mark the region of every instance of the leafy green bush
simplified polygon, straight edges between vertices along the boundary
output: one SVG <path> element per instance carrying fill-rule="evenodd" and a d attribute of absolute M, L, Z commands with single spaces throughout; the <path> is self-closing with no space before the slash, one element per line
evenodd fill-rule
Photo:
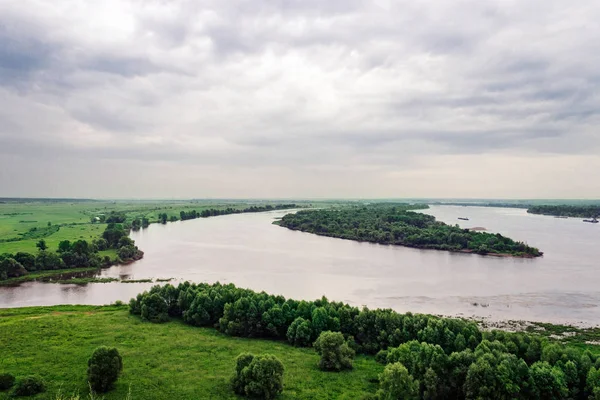
<path fill-rule="evenodd" d="M 241 353 L 236 360 L 236 370 L 231 382 L 233 389 L 237 394 L 266 399 L 273 399 L 283 391 L 283 379 L 284 367 L 280 360 L 272 355 L 268 354 L 256 356 L 248 353 Z"/>
<path fill-rule="evenodd" d="M 109 348 L 105 346 L 102 346 L 95 349 L 91 357 L 88 361 L 88 380 L 92 389 L 97 392 L 104 393 L 111 389 L 114 383 L 123 369 L 122 358 L 116 348 Z"/>
<path fill-rule="evenodd" d="M 310 345 L 311 334 L 312 330 L 310 321 L 308 321 L 301 317 L 297 317 L 292 323 L 289 327 L 287 331 L 287 338 L 290 344 L 297 346 L 306 346 Z"/>
<path fill-rule="evenodd" d="M 317 340 L 313 345 L 317 352 L 321 357 L 319 363 L 319 367 L 324 370 L 336 371 L 340 371 L 344 369 L 352 369 L 352 363 L 355 353 L 348 345 L 344 339 L 343 335 L 339 332 L 326 331 L 321 333 Z"/>
<path fill-rule="evenodd" d="M 45 392 L 46 388 L 44 381 L 40 377 L 36 375 L 31 375 L 33 376 L 28 376 L 18 379 L 15 384 L 12 391 L 12 396 L 31 396 L 40 393 Z"/>
<path fill-rule="evenodd" d="M 141 317 L 151 322 L 159 323 L 168 321 L 168 306 L 164 299 L 157 294 L 152 294 L 143 298 L 141 306 Z"/>
<path fill-rule="evenodd" d="M 406 367 L 400 363 L 394 363 L 386 366 L 382 374 L 379 374 L 380 388 L 377 394 L 380 400 L 395 400 L 399 399 L 408 400 L 415 400 L 419 398 L 419 382 L 414 380 L 412 376 L 409 373 Z"/>
<path fill-rule="evenodd" d="M 15 378 L 12 374 L 8 373 L 0 373 L 0 391 L 8 390 L 9 389 L 13 386 L 15 382 Z"/>

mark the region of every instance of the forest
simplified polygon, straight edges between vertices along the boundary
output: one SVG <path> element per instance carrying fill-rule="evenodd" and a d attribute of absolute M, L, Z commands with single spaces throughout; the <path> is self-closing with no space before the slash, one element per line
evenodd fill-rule
<path fill-rule="evenodd" d="M 383 374 L 379 376 L 380 392 L 370 398 L 477 399 L 597 399 L 600 394 L 600 358 L 590 352 L 575 349 L 533 334 L 496 331 L 482 332 L 475 323 L 463 320 L 407 313 L 401 314 L 389 309 L 360 309 L 324 298 L 314 301 L 300 301 L 239 288 L 231 284 L 194 284 L 186 282 L 175 287 L 169 284 L 155 287 L 130 300 L 130 312 L 149 322 L 162 323 L 174 318 L 196 327 L 212 327 L 229 336 L 283 340 L 296 347 L 310 347 L 327 332 L 339 332 L 347 343 L 349 358 L 354 353 L 376 355 L 376 360 L 387 366 Z M 397 393 L 406 393 L 402 398 Z"/>
<path fill-rule="evenodd" d="M 537 214 L 555 216 L 589 218 L 600 217 L 600 205 L 537 205 L 528 208 L 527 212 L 533 214 Z"/>
<path fill-rule="evenodd" d="M 513 240 L 500 234 L 494 234 L 463 229 L 440 222 L 430 215 L 408 211 L 417 208 L 425 208 L 428 206 L 383 203 L 363 206 L 348 207 L 336 209 L 304 210 L 284 216 L 278 223 L 281 227 L 325 236 L 383 244 L 399 245 L 417 248 L 477 253 L 483 255 L 508 255 L 520 257 L 537 257 L 543 255 L 541 251 L 524 243 Z"/>

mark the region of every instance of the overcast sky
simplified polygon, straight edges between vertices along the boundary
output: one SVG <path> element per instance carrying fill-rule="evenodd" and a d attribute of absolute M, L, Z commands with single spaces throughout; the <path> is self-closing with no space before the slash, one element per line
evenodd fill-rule
<path fill-rule="evenodd" d="M 0 0 L 0 196 L 157 198 L 248 197 L 407 197 L 600 198 L 600 4 L 595 0 L 412 1 L 308 0 L 187 1 L 165 0 Z"/>

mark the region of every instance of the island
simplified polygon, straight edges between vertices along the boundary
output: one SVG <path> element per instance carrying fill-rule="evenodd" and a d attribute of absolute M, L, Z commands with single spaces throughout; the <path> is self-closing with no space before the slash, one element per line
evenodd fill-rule
<path fill-rule="evenodd" d="M 533 214 L 545 215 L 561 217 L 597 218 L 600 217 L 600 205 L 597 204 L 593 205 L 568 205 L 565 204 L 561 205 L 541 205 L 531 206 L 527 211 L 528 213 Z"/>
<path fill-rule="evenodd" d="M 288 229 L 312 233 L 319 235 L 352 240 L 425 249 L 431 249 L 496 256 L 533 258 L 544 255 L 539 249 L 501 235 L 460 228 L 457 224 L 453 226 L 436 220 L 433 216 L 410 210 L 427 208 L 427 205 L 420 205 L 380 203 L 366 205 L 326 209 L 304 210 L 284 216 L 277 224 Z"/>

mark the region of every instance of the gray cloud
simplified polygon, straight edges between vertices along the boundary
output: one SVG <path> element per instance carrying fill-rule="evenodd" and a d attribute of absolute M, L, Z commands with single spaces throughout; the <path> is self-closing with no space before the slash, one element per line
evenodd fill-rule
<path fill-rule="evenodd" d="M 40 193 L 31 193 L 16 185 L 13 194 L 44 195 L 43 174 L 24 174 L 23 164 L 34 162 L 43 169 L 59 169 L 78 160 L 90 171 L 115 176 L 115 188 L 98 189 L 96 196 L 135 195 L 136 185 L 124 186 L 139 173 L 118 166 L 144 164 L 149 171 L 166 165 L 184 175 L 186 169 L 231 171 L 231 179 L 224 178 L 222 187 L 212 186 L 210 195 L 240 194 L 231 188 L 252 179 L 248 171 L 261 171 L 266 185 L 247 186 L 246 196 L 262 196 L 264 188 L 292 195 L 288 180 L 320 196 L 444 195 L 450 169 L 464 175 L 476 164 L 484 183 L 502 161 L 547 166 L 530 170 L 540 175 L 555 173 L 560 165 L 568 166 L 576 193 L 571 196 L 600 196 L 600 188 L 583 186 L 585 165 L 600 163 L 600 134 L 596 133 L 600 110 L 598 62 L 600 57 L 597 23 L 600 8 L 591 0 L 568 4 L 557 1 L 508 2 L 376 1 L 172 1 L 107 1 L 87 4 L 66 0 L 58 6 L 52 1 L 36 0 L 35 7 L 26 3 L 0 4 L 0 150 L 12 173 L 0 175 L 5 187 L 19 177 L 39 183 Z M 506 196 L 530 195 L 532 177 L 513 176 L 514 186 Z M 453 186 L 449 196 L 483 195 L 469 186 Z M 449 159 L 473 161 L 453 170 L 444 164 Z M 64 189 L 73 195 L 89 192 L 70 182 Z M 559 182 L 553 183 L 557 196 L 565 193 Z M 169 196 L 156 185 L 156 196 Z M 202 195 L 189 187 L 190 198 Z M 364 180 L 350 178 L 359 171 Z M 481 156 L 495 161 L 481 164 Z"/>

